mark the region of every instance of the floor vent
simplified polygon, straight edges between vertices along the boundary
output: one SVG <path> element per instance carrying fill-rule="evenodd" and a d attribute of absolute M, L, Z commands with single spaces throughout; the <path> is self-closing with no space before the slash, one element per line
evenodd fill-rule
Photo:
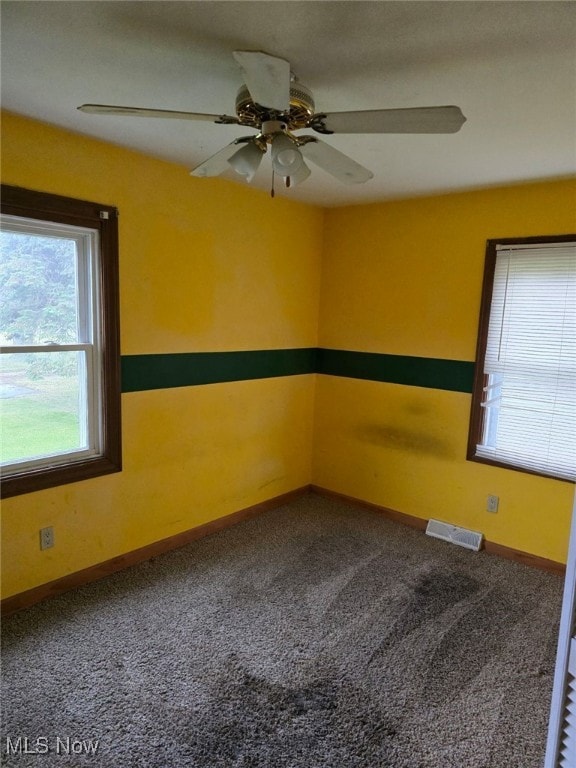
<path fill-rule="evenodd" d="M 475 551 L 480 551 L 482 544 L 483 534 L 453 525 L 430 519 L 426 529 L 426 534 L 430 536 L 444 540 Z"/>

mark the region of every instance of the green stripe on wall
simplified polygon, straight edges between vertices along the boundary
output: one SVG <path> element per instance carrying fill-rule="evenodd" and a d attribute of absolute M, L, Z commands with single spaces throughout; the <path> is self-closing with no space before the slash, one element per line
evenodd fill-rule
<path fill-rule="evenodd" d="M 472 362 L 326 349 L 302 348 L 297 349 L 133 355 L 122 356 L 122 392 L 129 392 L 315 373 L 383 382 L 472 393 L 474 366 Z"/>
<path fill-rule="evenodd" d="M 319 349 L 317 356 L 317 372 L 323 374 L 438 389 L 471 393 L 473 388 L 474 362 L 429 358 L 327 349 Z"/>
<path fill-rule="evenodd" d="M 314 347 L 313 348 L 287 349 L 243 351 L 135 355 L 123 356 L 121 360 L 122 372 L 122 392 L 128 392 L 256 379 L 314 373 L 316 368 L 316 357 L 317 351 Z"/>

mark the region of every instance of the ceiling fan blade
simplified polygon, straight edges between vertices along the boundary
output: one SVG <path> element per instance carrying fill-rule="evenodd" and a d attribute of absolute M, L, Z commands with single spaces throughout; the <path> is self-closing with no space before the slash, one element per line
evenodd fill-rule
<path fill-rule="evenodd" d="M 253 139 L 253 136 L 236 139 L 190 171 L 190 175 L 202 178 L 216 176 L 231 168 L 228 161 L 238 150 L 238 146 Z"/>
<path fill-rule="evenodd" d="M 314 116 L 310 124 L 313 129 L 321 133 L 452 133 L 459 131 L 466 119 L 458 106 L 442 106 L 436 107 L 372 110 L 329 113 Z"/>
<path fill-rule="evenodd" d="M 232 116 L 169 110 L 132 107 L 94 104 L 85 104 L 78 107 L 77 109 L 85 113 L 103 115 L 165 118 L 207 121 L 226 124 L 239 124 L 238 118 Z"/>
<path fill-rule="evenodd" d="M 288 61 L 259 51 L 234 51 L 233 56 L 243 71 L 245 83 L 253 100 L 259 105 L 283 112 L 290 109 L 290 65 Z"/>
<path fill-rule="evenodd" d="M 305 157 L 336 178 L 344 183 L 363 183 L 373 178 L 372 172 L 362 166 L 352 159 L 321 140 L 313 138 L 301 146 L 300 150 Z"/>

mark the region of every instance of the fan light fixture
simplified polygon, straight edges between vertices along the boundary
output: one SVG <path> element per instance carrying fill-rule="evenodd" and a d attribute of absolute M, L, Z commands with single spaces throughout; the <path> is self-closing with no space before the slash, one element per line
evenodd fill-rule
<path fill-rule="evenodd" d="M 229 158 L 228 162 L 238 174 L 245 177 L 248 182 L 252 181 L 260 165 L 264 153 L 254 141 L 246 144 L 233 155 Z"/>
<path fill-rule="evenodd" d="M 287 126 L 280 121 L 268 121 L 262 125 L 262 133 L 253 138 L 240 139 L 245 144 L 227 159 L 227 163 L 241 176 L 249 182 L 253 179 L 259 168 L 263 157 L 267 150 L 267 145 L 271 146 L 273 172 L 285 179 L 286 186 L 293 186 L 306 180 L 310 174 L 310 170 L 305 163 L 300 148 L 300 144 L 298 140 L 287 132 Z"/>
<path fill-rule="evenodd" d="M 302 159 L 302 163 L 300 169 L 294 173 L 289 177 L 290 186 L 294 186 L 301 183 L 306 180 L 311 173 L 310 169 Z"/>
<path fill-rule="evenodd" d="M 304 162 L 303 158 L 294 140 L 284 133 L 280 133 L 273 137 L 271 144 L 272 148 L 272 164 L 275 172 L 279 175 L 285 177 L 292 177 L 298 174 Z"/>

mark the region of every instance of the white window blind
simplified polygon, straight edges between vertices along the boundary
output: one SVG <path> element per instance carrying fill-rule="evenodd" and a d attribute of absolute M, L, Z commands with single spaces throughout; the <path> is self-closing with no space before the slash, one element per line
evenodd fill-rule
<path fill-rule="evenodd" d="M 576 480 L 576 244 L 551 244 L 542 245 L 498 246 L 484 368 L 487 379 L 482 406 L 486 409 L 481 443 L 477 447 L 477 455 L 537 472 L 571 480 Z"/>

